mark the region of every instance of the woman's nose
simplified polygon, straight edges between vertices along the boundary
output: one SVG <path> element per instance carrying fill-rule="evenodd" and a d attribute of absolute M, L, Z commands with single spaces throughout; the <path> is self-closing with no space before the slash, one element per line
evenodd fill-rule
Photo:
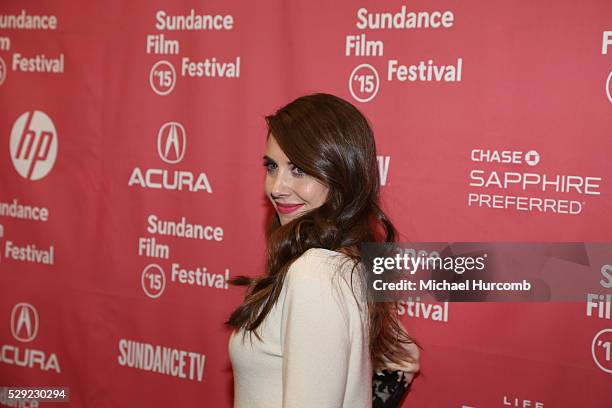
<path fill-rule="evenodd" d="M 275 177 L 273 181 L 272 189 L 271 191 L 272 195 L 277 197 L 289 195 L 291 190 L 290 183 L 286 174 L 286 172 L 278 172 Z"/>

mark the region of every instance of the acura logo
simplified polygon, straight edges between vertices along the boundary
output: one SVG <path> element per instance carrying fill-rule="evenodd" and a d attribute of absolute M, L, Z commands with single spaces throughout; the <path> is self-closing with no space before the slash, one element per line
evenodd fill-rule
<path fill-rule="evenodd" d="M 174 122 L 168 122 L 161 127 L 158 133 L 157 146 L 158 154 L 163 161 L 170 164 L 175 164 L 181 161 L 184 157 L 186 146 L 186 133 L 184 128 L 180 123 Z"/>
<path fill-rule="evenodd" d="M 25 303 L 19 303 L 14 306 L 11 315 L 11 331 L 16 340 L 23 342 L 30 342 L 36 337 L 39 323 L 37 311 L 31 304 Z"/>

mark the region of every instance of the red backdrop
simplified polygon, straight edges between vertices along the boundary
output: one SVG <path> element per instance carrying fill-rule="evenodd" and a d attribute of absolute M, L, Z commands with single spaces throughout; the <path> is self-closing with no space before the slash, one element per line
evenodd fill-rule
<path fill-rule="evenodd" d="M 232 379 L 227 350 L 228 331 L 221 324 L 242 299 L 242 290 L 226 287 L 227 276 L 261 273 L 264 259 L 264 224 L 270 210 L 263 194 L 264 115 L 306 92 L 331 92 L 355 103 L 371 120 L 378 144 L 384 207 L 407 241 L 610 241 L 612 69 L 612 3 L 603 0 L 518 2 L 448 1 L 327 2 L 317 1 L 141 1 L 2 1 L 0 13 L 0 385 L 60 385 L 70 387 L 72 406 L 110 407 L 131 405 L 231 407 Z M 414 313 L 431 307 L 429 302 L 405 307 L 405 324 L 423 347 L 422 369 L 404 406 L 429 407 L 538 407 L 611 406 L 611 317 L 594 313 L 587 292 L 584 302 L 539 304 L 448 304 L 444 321 Z M 601 283 L 595 297 L 612 293 L 604 265 L 591 281 Z"/>

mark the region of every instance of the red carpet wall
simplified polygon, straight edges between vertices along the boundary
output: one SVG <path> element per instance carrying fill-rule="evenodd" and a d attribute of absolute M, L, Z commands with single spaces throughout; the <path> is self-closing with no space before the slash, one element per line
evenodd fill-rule
<path fill-rule="evenodd" d="M 228 276 L 261 274 L 264 260 L 264 225 L 271 212 L 263 193 L 264 116 L 298 96 L 314 92 L 330 92 L 355 103 L 371 120 L 377 138 L 384 206 L 406 241 L 611 241 L 612 3 L 604 0 L 496 1 L 129 1 L 2 1 L 0 14 L 0 385 L 53 385 L 70 387 L 72 407 L 178 406 L 232 407 L 232 377 L 223 322 L 242 299 L 243 291 L 226 285 Z M 612 324 L 609 315 L 597 313 L 589 300 L 612 294 L 609 264 L 601 272 L 592 274 L 593 290 L 581 302 L 528 304 L 403 303 L 404 322 L 422 346 L 422 371 L 405 403 L 405 407 L 612 407 Z"/>

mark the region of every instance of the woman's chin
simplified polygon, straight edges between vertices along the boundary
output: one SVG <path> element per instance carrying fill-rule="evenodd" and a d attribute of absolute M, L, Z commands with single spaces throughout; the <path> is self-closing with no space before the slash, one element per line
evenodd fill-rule
<path fill-rule="evenodd" d="M 279 219 L 281 226 L 283 226 L 287 224 L 295 218 L 291 216 L 282 214 L 278 214 Z"/>
<path fill-rule="evenodd" d="M 294 214 L 283 214 L 277 213 L 281 226 L 283 226 L 298 218 L 304 213 Z"/>

